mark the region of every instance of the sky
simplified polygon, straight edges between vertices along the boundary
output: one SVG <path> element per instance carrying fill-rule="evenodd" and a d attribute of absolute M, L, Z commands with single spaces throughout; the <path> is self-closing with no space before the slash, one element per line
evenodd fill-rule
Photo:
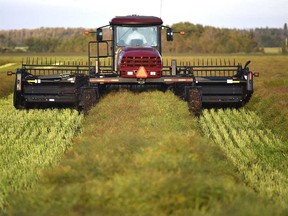
<path fill-rule="evenodd" d="M 143 0 L 139 1 L 135 0 L 41 0 L 0 0 L 0 29 L 4 30 L 13 29 L 33 29 L 43 27 L 63 27 L 67 28 L 71 27 L 96 28 L 108 24 L 112 17 L 136 14 L 139 15 L 150 15 L 160 17 L 163 19 L 165 25 L 170 25 L 180 22 L 187 22 L 209 26 L 228 28 L 246 29 L 262 27 L 277 28 L 283 28 L 285 23 L 288 23 L 288 0 L 175 0 Z"/>

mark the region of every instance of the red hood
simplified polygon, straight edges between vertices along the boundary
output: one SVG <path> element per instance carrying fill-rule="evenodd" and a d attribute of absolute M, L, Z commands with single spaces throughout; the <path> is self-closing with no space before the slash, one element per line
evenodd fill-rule
<path fill-rule="evenodd" d="M 122 59 L 123 56 L 142 57 L 142 56 L 149 57 L 161 57 L 160 54 L 157 49 L 150 47 L 126 47 L 128 48 L 123 48 L 121 52 L 120 51 L 119 59 Z"/>

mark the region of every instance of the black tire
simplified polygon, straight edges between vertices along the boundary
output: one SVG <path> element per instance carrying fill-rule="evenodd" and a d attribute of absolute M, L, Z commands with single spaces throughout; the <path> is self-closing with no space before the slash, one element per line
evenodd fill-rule
<path fill-rule="evenodd" d="M 248 92 L 245 97 L 240 106 L 241 107 L 245 106 L 250 100 L 252 96 L 253 92 Z"/>
<path fill-rule="evenodd" d="M 195 88 L 190 88 L 188 94 L 188 101 L 189 111 L 197 117 L 199 117 L 202 113 L 202 102 L 201 91 L 199 89 Z"/>
<path fill-rule="evenodd" d="M 84 115 L 87 115 L 88 113 L 95 104 L 97 103 L 97 99 L 95 89 L 89 88 L 85 89 L 83 89 L 82 94 L 82 109 L 84 113 Z"/>
<path fill-rule="evenodd" d="M 175 94 L 176 95 L 182 99 L 182 100 L 186 100 L 185 93 L 185 86 L 187 85 L 180 83 L 176 83 L 175 85 L 174 83 L 173 90 Z"/>

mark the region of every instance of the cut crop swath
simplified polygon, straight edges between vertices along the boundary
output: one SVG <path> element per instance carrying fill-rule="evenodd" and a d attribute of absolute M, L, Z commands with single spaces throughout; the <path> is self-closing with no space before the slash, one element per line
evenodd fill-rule
<path fill-rule="evenodd" d="M 216 111 L 212 109 L 211 111 L 205 110 L 199 121 L 203 132 L 208 136 L 214 140 L 217 145 L 225 152 L 227 156 L 243 176 L 247 184 L 261 195 L 270 198 L 274 200 L 283 206 L 287 206 L 288 189 L 287 176 L 287 147 L 280 138 L 276 137 L 272 132 L 265 128 L 265 126 L 258 116 L 253 112 L 244 109 L 238 110 L 220 110 Z"/>
<path fill-rule="evenodd" d="M 67 149 L 71 144 L 71 140 L 75 134 L 80 130 L 83 117 L 75 111 L 67 109 L 57 110 L 41 110 L 19 111 L 12 106 L 12 95 L 9 98 L 0 100 L 0 169 L 1 176 L 0 181 L 0 209 L 3 208 L 6 196 L 11 192 L 16 191 L 30 187 L 37 179 L 40 171 L 45 168 L 56 164 Z"/>

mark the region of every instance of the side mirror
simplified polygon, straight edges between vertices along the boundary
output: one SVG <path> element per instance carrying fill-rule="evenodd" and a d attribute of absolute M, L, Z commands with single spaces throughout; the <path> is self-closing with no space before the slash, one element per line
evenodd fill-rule
<path fill-rule="evenodd" d="M 17 73 L 14 72 L 12 71 L 7 71 L 6 75 L 9 76 L 11 76 Z"/>
<path fill-rule="evenodd" d="M 171 28 L 167 28 L 166 33 L 167 42 L 168 41 L 173 41 L 173 32 Z"/>
<path fill-rule="evenodd" d="M 103 32 L 101 28 L 98 28 L 97 31 L 97 41 L 102 41 L 103 39 Z"/>

